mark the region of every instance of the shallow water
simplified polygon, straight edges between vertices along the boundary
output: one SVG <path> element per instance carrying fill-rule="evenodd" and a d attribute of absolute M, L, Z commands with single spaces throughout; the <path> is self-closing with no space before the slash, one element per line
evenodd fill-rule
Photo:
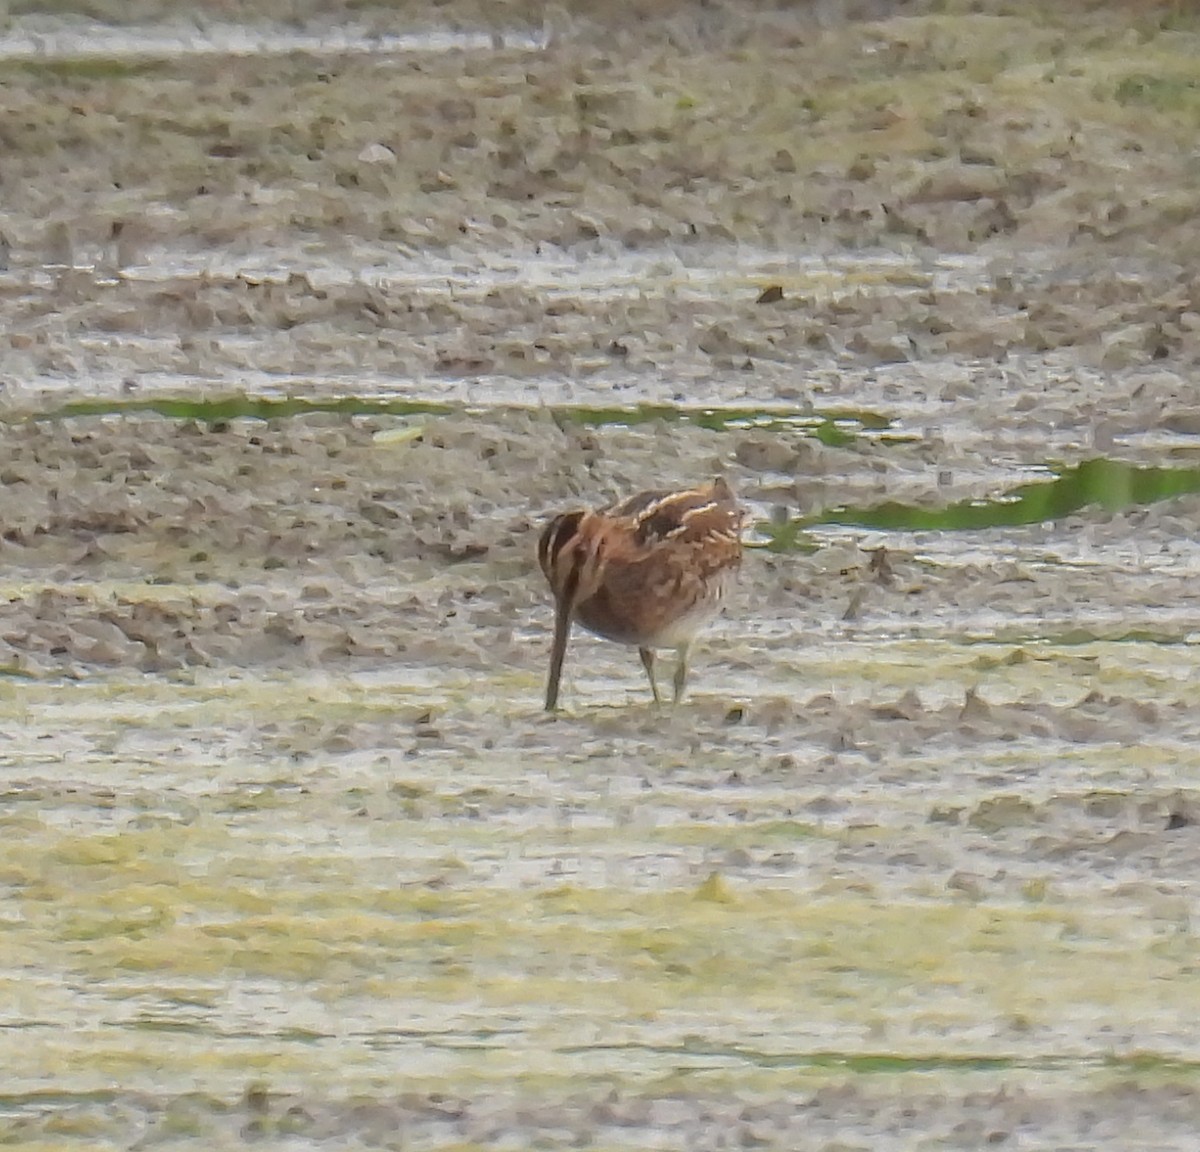
<path fill-rule="evenodd" d="M 117 66 L 201 56 L 238 57 L 265 57 L 296 54 L 310 54 L 327 58 L 342 55 L 382 55 L 460 51 L 494 51 L 502 47 L 535 49 L 545 45 L 543 37 L 510 31 L 492 33 L 459 31 L 442 28 L 398 33 L 384 33 L 352 28 L 326 28 L 315 33 L 266 24 L 256 27 L 200 20 L 171 27 L 158 25 L 115 27 L 99 23 L 88 24 L 83 31 L 74 23 L 51 22 L 40 28 L 30 27 L 34 22 L 26 19 L 0 37 L 0 62 L 49 64 L 107 62 Z"/>

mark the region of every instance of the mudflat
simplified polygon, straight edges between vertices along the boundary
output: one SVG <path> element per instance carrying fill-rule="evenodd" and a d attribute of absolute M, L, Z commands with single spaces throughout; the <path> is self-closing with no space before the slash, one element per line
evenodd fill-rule
<path fill-rule="evenodd" d="M 179 1147 L 250 1138 L 271 1146 L 924 1148 L 999 1145 L 1188 1149 L 1194 1144 L 1200 984 L 1194 970 L 1200 586 L 1195 165 L 1200 27 L 1183 5 L 834 5 L 727 10 L 632 3 L 596 15 L 579 6 L 238 7 L 11 10 L 0 44 L 7 268 L 0 273 L 0 829 L 0 875 L 7 892 L 1 1129 L 9 1144 Z M 694 656 L 691 697 L 678 709 L 653 709 L 635 653 L 580 634 L 572 641 L 559 716 L 540 710 L 552 611 L 533 553 L 538 528 L 555 510 L 725 474 L 752 512 L 741 581 L 727 613 Z"/>

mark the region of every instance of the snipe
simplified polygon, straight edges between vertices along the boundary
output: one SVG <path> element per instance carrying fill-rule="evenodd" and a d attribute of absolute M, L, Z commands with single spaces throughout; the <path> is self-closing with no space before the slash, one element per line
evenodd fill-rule
<path fill-rule="evenodd" d="M 688 651 L 697 633 L 718 614 L 741 561 L 743 512 L 725 479 L 719 478 L 699 487 L 675 492 L 646 491 L 599 510 L 576 509 L 556 516 L 546 526 L 539 539 L 538 560 L 554 594 L 556 615 L 545 706 L 549 712 L 557 708 L 562 667 L 571 627 L 575 620 L 597 636 L 637 647 L 656 703 L 660 700 L 655 674 L 655 649 L 675 648 L 679 656 L 673 679 L 674 701 L 679 702 L 686 688 Z"/>

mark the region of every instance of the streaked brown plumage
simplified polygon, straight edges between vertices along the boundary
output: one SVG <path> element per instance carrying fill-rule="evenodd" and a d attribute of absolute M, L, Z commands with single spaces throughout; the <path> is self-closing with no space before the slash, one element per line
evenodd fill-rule
<path fill-rule="evenodd" d="M 686 684 L 688 651 L 696 634 L 716 616 L 741 562 L 743 513 L 726 481 L 719 478 L 696 488 L 675 492 L 645 491 L 601 510 L 577 509 L 555 516 L 541 533 L 538 549 L 539 562 L 555 597 L 555 627 L 545 706 L 551 712 L 557 705 L 562 667 L 571 626 L 575 620 L 598 636 L 637 647 L 656 702 L 660 699 L 654 673 L 655 648 L 676 648 L 679 657 L 673 680 L 675 702 L 682 697 Z"/>

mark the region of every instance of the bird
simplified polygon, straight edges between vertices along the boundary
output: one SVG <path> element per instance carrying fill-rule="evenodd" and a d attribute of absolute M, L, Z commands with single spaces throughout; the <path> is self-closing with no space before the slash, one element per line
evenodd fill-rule
<path fill-rule="evenodd" d="M 718 615 L 741 564 L 744 513 L 727 481 L 719 476 L 706 484 L 678 491 L 643 491 L 601 509 L 576 508 L 556 515 L 544 526 L 538 541 L 538 561 L 554 596 L 555 620 L 545 699 L 545 711 L 556 712 L 563 664 L 572 624 L 576 621 L 596 636 L 636 647 L 648 677 L 655 704 L 662 704 L 655 674 L 656 648 L 674 648 L 678 654 L 673 680 L 673 703 L 681 701 L 687 683 L 689 650 L 697 634 Z"/>

